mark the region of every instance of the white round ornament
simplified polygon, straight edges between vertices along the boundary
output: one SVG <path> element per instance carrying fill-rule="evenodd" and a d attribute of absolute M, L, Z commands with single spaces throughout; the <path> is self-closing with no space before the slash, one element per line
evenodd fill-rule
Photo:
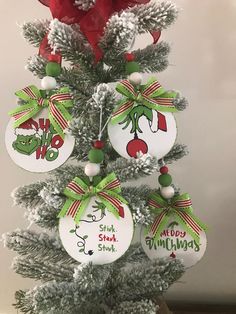
<path fill-rule="evenodd" d="M 143 110 L 144 106 L 137 106 L 139 111 L 133 116 L 134 120 L 128 115 L 126 121 L 120 123 L 112 124 L 111 121 L 108 125 L 108 133 L 111 144 L 120 156 L 128 159 L 132 158 L 137 158 L 138 153 L 148 154 L 159 159 L 163 157 L 170 151 L 174 144 L 177 136 L 177 130 L 175 118 L 171 112 L 158 112 L 155 110 L 150 110 L 152 117 L 147 118 L 142 110 Z"/>
<path fill-rule="evenodd" d="M 121 210 L 119 219 L 117 218 L 110 212 L 106 208 L 96 197 L 92 197 L 86 209 L 84 214 L 81 218 L 79 225 L 76 224 L 71 216 L 67 216 L 60 218 L 59 225 L 59 232 L 62 243 L 65 249 L 70 256 L 81 263 L 106 264 L 111 263 L 120 258 L 128 249 L 132 240 L 133 234 L 133 221 L 131 213 L 127 205 L 123 204 Z"/>
<path fill-rule="evenodd" d="M 143 249 L 147 255 L 151 260 L 159 258 L 170 257 L 180 259 L 183 263 L 186 268 L 190 267 L 196 264 L 203 256 L 205 252 L 207 243 L 205 231 L 200 231 L 200 240 L 199 244 L 184 230 L 182 226 L 173 219 L 171 219 L 167 224 L 161 234 L 160 238 L 156 241 L 152 238 L 148 236 L 146 231 L 146 227 L 143 227 L 141 231 L 141 242 Z"/>
<path fill-rule="evenodd" d="M 8 153 L 13 161 L 22 168 L 29 171 L 41 173 L 50 171 L 59 167 L 69 158 L 73 150 L 75 142 L 74 137 L 69 134 L 65 134 L 64 140 L 58 135 L 48 119 L 48 110 L 46 107 L 38 114 L 21 125 L 17 128 L 14 128 L 15 119 L 11 118 L 7 126 L 5 136 L 5 142 Z"/>

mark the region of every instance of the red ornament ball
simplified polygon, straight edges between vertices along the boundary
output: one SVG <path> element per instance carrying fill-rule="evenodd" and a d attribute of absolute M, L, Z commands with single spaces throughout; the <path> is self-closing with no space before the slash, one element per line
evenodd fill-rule
<path fill-rule="evenodd" d="M 142 152 L 140 153 L 146 154 L 148 151 L 148 147 L 145 141 L 141 140 L 142 139 L 135 138 L 128 143 L 126 148 L 127 152 L 128 153 L 130 157 L 137 158 L 137 153 Z"/>
<path fill-rule="evenodd" d="M 99 149 L 103 149 L 105 145 L 105 143 L 104 142 L 100 140 L 97 140 L 93 142 L 93 147 Z"/>
<path fill-rule="evenodd" d="M 166 166 L 162 166 L 160 169 L 160 173 L 163 174 L 167 174 L 168 172 L 168 167 Z"/>
<path fill-rule="evenodd" d="M 135 60 L 135 55 L 132 53 L 126 53 L 125 52 L 124 57 L 127 62 L 131 62 Z"/>

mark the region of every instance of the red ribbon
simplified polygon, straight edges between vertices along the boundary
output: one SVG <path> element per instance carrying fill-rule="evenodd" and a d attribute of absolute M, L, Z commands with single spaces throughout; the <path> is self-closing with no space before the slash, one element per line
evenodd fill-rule
<path fill-rule="evenodd" d="M 38 0 L 43 4 L 49 7 L 53 17 L 57 19 L 66 24 L 79 24 L 82 32 L 85 36 L 92 47 L 97 61 L 101 59 L 103 55 L 102 51 L 98 44 L 104 32 L 105 27 L 107 22 L 113 13 L 132 7 L 136 5 L 145 4 L 151 0 L 97 0 L 94 6 L 87 11 L 84 11 L 75 6 L 74 0 Z M 160 36 L 160 31 L 155 32 L 151 32 L 155 43 L 157 42 Z"/>
<path fill-rule="evenodd" d="M 53 55 L 51 46 L 49 45 L 48 38 L 48 34 L 46 34 L 41 43 L 39 49 L 39 55 L 48 60 L 49 61 L 56 62 L 60 64 L 61 64 L 62 58 L 61 54 L 57 52 L 57 53 L 54 54 Z"/>

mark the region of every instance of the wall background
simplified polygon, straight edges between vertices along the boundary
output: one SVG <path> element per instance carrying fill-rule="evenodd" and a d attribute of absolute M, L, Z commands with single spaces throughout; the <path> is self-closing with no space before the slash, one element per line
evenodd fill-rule
<path fill-rule="evenodd" d="M 190 155 L 171 166 L 171 171 L 178 185 L 191 194 L 196 214 L 210 226 L 208 237 L 208 249 L 204 258 L 198 265 L 188 270 L 180 282 L 175 284 L 169 291 L 166 297 L 172 300 L 195 302 L 230 303 L 236 302 L 236 237 L 235 220 L 236 204 L 235 181 L 236 170 L 234 166 L 236 150 L 235 142 L 236 132 L 235 122 L 236 110 L 236 82 L 235 73 L 236 63 L 235 59 L 236 41 L 236 0 L 176 0 L 177 5 L 183 9 L 176 24 L 162 34 L 162 39 L 172 43 L 172 52 L 170 56 L 170 67 L 158 76 L 163 85 L 180 90 L 189 100 L 190 106 L 186 111 L 177 116 L 179 128 L 179 142 L 188 144 Z M 0 115 L 1 147 L 1 177 L 2 181 L 0 233 L 27 227 L 27 222 L 23 218 L 23 210 L 12 206 L 11 192 L 15 187 L 37 181 L 41 176 L 21 170 L 8 158 L 4 145 L 4 131 L 8 120 L 7 111 L 15 106 L 14 92 L 30 83 L 40 84 L 30 73 L 23 69 L 28 57 L 36 53 L 36 49 L 29 46 L 22 38 L 17 24 L 37 18 L 45 18 L 49 16 L 48 10 L 36 1 L 22 0 L 0 0 L 1 24 L 0 30 L 1 44 L 0 54 L 1 66 L 0 75 L 1 97 Z M 10 306 L 14 301 L 14 291 L 32 286 L 36 283 L 22 278 L 9 269 L 14 254 L 3 248 L 0 243 L 0 314 L 11 314 L 17 312 Z M 152 185 L 156 185 L 156 177 L 145 180 Z M 144 42 L 141 38 L 136 44 L 144 47 Z"/>

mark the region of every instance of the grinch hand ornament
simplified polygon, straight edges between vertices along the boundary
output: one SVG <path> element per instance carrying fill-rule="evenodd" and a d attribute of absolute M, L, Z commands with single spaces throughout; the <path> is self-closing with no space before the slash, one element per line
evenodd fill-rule
<path fill-rule="evenodd" d="M 165 156 L 171 149 L 175 142 L 177 134 L 176 122 L 173 113 L 178 111 L 174 105 L 174 100 L 177 95 L 175 92 L 166 92 L 156 79 L 150 79 L 146 84 L 142 85 L 142 77 L 139 71 L 139 65 L 131 58 L 132 54 L 126 54 L 126 61 L 127 59 L 126 70 L 127 74 L 129 74 L 128 79 L 121 81 L 116 87 L 117 92 L 122 95 L 122 97 L 112 115 L 110 123 L 108 125 L 108 131 L 110 142 L 119 155 L 125 158 L 137 158 L 137 153 L 149 154 L 153 157 L 159 159 Z"/>

